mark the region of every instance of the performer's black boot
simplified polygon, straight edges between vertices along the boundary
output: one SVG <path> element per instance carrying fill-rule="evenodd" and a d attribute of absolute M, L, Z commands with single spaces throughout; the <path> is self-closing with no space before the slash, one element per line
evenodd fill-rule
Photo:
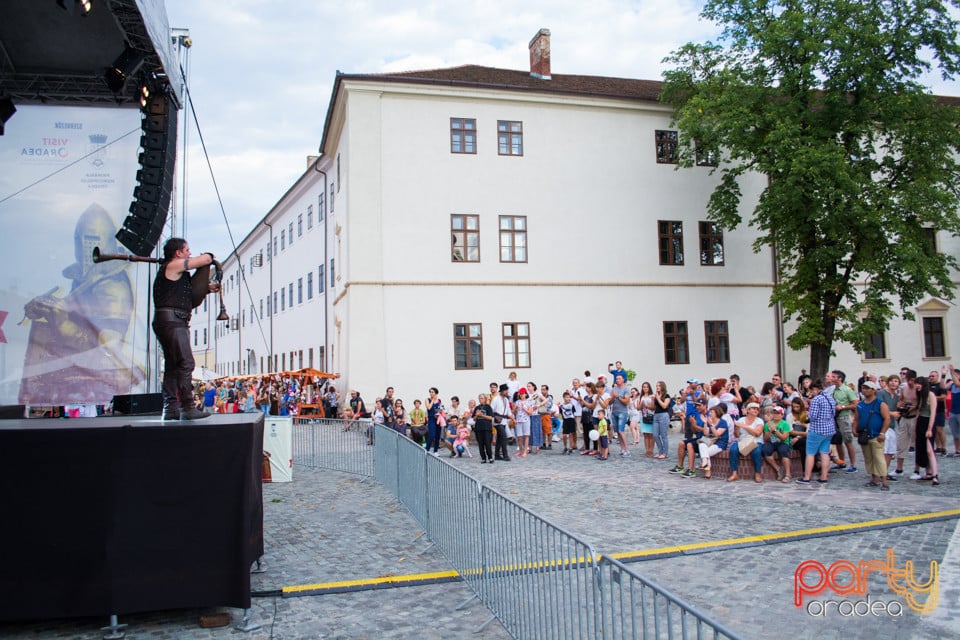
<path fill-rule="evenodd" d="M 199 409 L 195 408 L 180 411 L 180 420 L 195 420 L 207 418 L 211 415 Z"/>
<path fill-rule="evenodd" d="M 167 421 L 172 421 L 179 420 L 181 415 L 181 407 L 175 398 L 169 398 L 164 395 L 163 403 L 162 420 Z"/>

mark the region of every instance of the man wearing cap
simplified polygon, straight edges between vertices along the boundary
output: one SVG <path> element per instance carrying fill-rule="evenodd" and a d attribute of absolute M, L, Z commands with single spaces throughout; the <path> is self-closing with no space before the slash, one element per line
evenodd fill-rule
<path fill-rule="evenodd" d="M 695 477 L 695 451 L 698 447 L 706 422 L 707 401 L 703 398 L 693 401 L 693 410 L 688 410 L 685 416 L 684 438 L 678 447 L 678 463 L 669 473 L 678 473 L 684 478 L 690 478 Z M 685 460 L 689 466 L 684 468 Z"/>
<path fill-rule="evenodd" d="M 511 461 L 507 451 L 507 442 L 509 423 L 513 416 L 509 400 L 507 396 L 509 388 L 507 384 L 500 384 L 498 390 L 498 394 L 491 400 L 490 405 L 493 412 L 497 431 L 494 452 L 494 457 L 491 463 L 495 460 Z"/>
<path fill-rule="evenodd" d="M 861 432 L 865 432 L 869 439 L 866 443 L 861 445 L 864 456 L 864 464 L 867 471 L 871 476 L 871 480 L 866 483 L 866 487 L 880 487 L 884 492 L 889 490 L 883 447 L 886 432 L 890 425 L 890 413 L 887 404 L 877 398 L 878 384 L 870 380 L 865 380 L 861 388 L 863 399 L 857 405 L 857 410 L 854 414 L 853 430 L 858 439 Z"/>
<path fill-rule="evenodd" d="M 825 375 L 827 388 L 822 390 L 811 399 L 808 411 L 809 423 L 806 441 L 806 453 L 803 477 L 797 478 L 796 483 L 803 485 L 810 485 L 815 456 L 819 455 L 821 462 L 821 476 L 817 481 L 822 484 L 826 484 L 829 476 L 830 448 L 830 439 L 836 431 L 835 415 L 836 411 L 836 401 L 833 395 L 836 388 L 837 377 L 833 372 L 829 372 Z M 822 389 L 823 385 L 819 380 L 814 382 L 812 386 Z"/>
<path fill-rule="evenodd" d="M 687 386 L 684 392 L 684 397 L 686 405 L 686 416 L 690 417 L 696 414 L 696 401 L 700 399 L 706 399 L 703 391 L 700 387 L 700 381 L 694 377 L 687 380 Z"/>

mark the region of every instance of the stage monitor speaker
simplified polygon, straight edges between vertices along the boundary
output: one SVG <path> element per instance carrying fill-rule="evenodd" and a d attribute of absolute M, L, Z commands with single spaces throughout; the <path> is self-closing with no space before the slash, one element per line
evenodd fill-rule
<path fill-rule="evenodd" d="M 19 405 L 0 405 L 0 420 L 19 419 L 24 419 L 26 416 L 26 406 L 21 404 Z"/>
<path fill-rule="evenodd" d="M 139 394 L 117 395 L 113 397 L 113 410 L 115 414 L 124 414 L 128 415 L 143 414 L 158 414 L 162 412 L 162 393 L 153 393 L 151 394 Z"/>
<path fill-rule="evenodd" d="M 152 253 L 163 233 L 166 223 L 173 187 L 176 159 L 177 119 L 177 108 L 173 95 L 166 90 L 151 94 L 142 110 L 142 133 L 140 145 L 143 150 L 139 155 L 140 169 L 137 173 L 138 184 L 134 189 L 130 212 L 116 236 L 119 242 L 137 256 L 146 257 Z"/>

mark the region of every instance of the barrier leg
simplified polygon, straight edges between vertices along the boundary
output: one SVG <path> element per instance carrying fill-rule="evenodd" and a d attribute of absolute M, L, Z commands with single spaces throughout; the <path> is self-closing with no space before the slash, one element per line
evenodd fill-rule
<path fill-rule="evenodd" d="M 252 622 L 252 610 L 247 607 L 244 611 L 241 624 L 235 627 L 236 630 L 248 632 L 255 630 L 260 629 L 262 625 Z"/>
<path fill-rule="evenodd" d="M 104 640 L 119 640 L 125 638 L 125 630 L 128 624 L 119 624 L 117 615 L 113 614 L 109 618 L 110 624 L 100 629 L 104 634 L 103 636 Z"/>

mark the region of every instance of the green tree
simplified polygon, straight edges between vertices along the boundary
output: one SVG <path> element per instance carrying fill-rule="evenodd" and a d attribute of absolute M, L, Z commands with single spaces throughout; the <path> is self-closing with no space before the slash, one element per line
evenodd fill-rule
<path fill-rule="evenodd" d="M 747 222 L 758 232 L 753 250 L 769 247 L 775 252 L 780 272 L 770 302 L 781 305 L 784 319 L 799 323 L 786 342 L 795 350 L 810 347 L 810 372 L 819 377 L 827 371 L 835 342 L 846 342 L 863 351 L 870 335 L 884 331 L 896 312 L 911 320 L 910 308 L 928 295 L 952 299 L 951 269 L 957 268 L 956 258 L 931 251 L 931 230 L 958 236 L 960 196 L 960 99 L 935 98 L 921 83 L 922 74 L 935 70 L 949 80 L 960 70 L 957 22 L 951 15 L 959 0 L 708 0 L 701 15 L 723 29 L 717 43 L 687 44 L 668 57 L 662 99 L 675 108 L 674 125 L 680 129 L 679 163 L 687 167 L 696 164 L 698 150 L 718 155 L 720 181 L 708 203 L 708 216 L 730 230 L 742 224 L 739 178 L 751 171 L 765 175 L 769 180 Z"/>

